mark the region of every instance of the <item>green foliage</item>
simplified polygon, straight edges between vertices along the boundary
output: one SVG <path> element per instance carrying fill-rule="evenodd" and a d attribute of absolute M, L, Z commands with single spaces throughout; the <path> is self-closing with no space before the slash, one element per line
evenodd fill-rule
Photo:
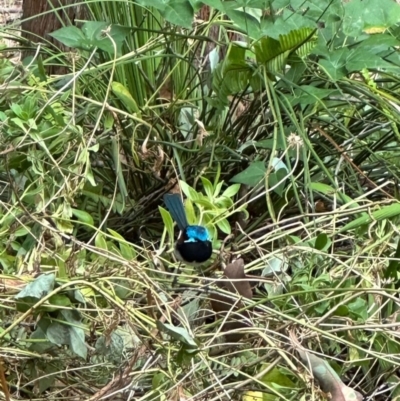
<path fill-rule="evenodd" d="M 54 273 L 48 275 L 42 275 L 28 285 L 15 296 L 17 310 L 21 312 L 27 312 L 31 310 L 33 314 L 41 317 L 37 321 L 38 327 L 31 335 L 31 339 L 36 340 L 42 340 L 38 348 L 34 342 L 30 349 L 34 351 L 42 350 L 49 348 L 53 345 L 59 346 L 68 345 L 72 352 L 84 359 L 87 357 L 87 345 L 85 342 L 85 336 L 84 329 L 81 322 L 81 316 L 78 311 L 65 309 L 77 304 L 82 297 L 79 293 L 73 292 L 57 293 L 53 291 L 56 284 Z"/>
<path fill-rule="evenodd" d="M 16 65 L 9 57 L 0 57 L 0 283 L 4 288 L 0 318 L 1 351 L 7 358 L 7 379 L 13 392 L 18 387 L 20 398 L 69 398 L 69 387 L 83 399 L 105 388 L 117 391 L 115 376 L 120 389 L 130 387 L 144 392 L 142 399 L 202 398 L 206 391 L 215 398 L 280 400 L 304 397 L 311 391 L 302 369 L 309 370 L 336 394 L 354 390 L 345 386 L 340 378 L 351 375 L 353 385 L 371 395 L 382 376 L 395 383 L 392 398 L 399 391 L 393 374 L 400 345 L 391 329 L 398 320 L 398 303 L 400 240 L 398 232 L 400 163 L 399 98 L 400 61 L 397 50 L 400 42 L 399 5 L 392 0 L 273 0 L 230 1 L 208 0 L 103 1 L 87 2 L 88 20 L 51 33 L 52 37 L 74 50 L 62 53 L 54 46 L 41 46 L 35 54 Z M 175 239 L 171 215 L 162 207 L 162 195 L 173 188 L 182 192 L 189 222 L 208 226 L 218 258 L 201 270 L 175 266 L 168 255 Z M 234 277 L 235 285 L 252 283 L 254 295 L 250 301 L 214 283 L 225 264 L 242 257 L 249 277 Z M 229 316 L 217 316 L 210 308 L 210 294 L 223 294 L 229 301 Z M 229 339 L 240 333 L 229 349 L 218 348 L 228 342 L 221 330 L 229 326 Z M 49 67 L 63 67 L 62 73 L 49 74 Z"/>
<path fill-rule="evenodd" d="M 60 42 L 69 47 L 84 50 L 91 51 L 97 48 L 109 53 L 120 55 L 123 42 L 131 29 L 116 25 L 109 25 L 105 22 L 90 21 L 83 24 L 82 28 L 80 29 L 75 26 L 64 27 L 52 33 L 51 35 Z"/>

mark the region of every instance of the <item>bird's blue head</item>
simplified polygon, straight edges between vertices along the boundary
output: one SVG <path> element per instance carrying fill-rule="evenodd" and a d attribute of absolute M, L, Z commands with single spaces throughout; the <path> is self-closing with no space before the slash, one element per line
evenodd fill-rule
<path fill-rule="evenodd" d="M 209 241 L 210 241 L 210 236 L 208 231 L 205 227 L 201 226 L 193 225 L 191 225 L 186 228 L 185 233 L 188 239 L 185 242 Z"/>

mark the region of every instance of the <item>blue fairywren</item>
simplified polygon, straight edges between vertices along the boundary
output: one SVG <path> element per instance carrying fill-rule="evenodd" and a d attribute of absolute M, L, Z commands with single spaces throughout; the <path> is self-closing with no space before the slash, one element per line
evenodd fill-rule
<path fill-rule="evenodd" d="M 177 224 L 180 231 L 180 234 L 175 245 L 175 254 L 177 259 L 188 264 L 194 265 L 205 262 L 211 257 L 212 251 L 212 245 L 208 231 L 205 227 L 196 225 L 189 225 L 187 219 L 183 203 L 179 194 L 165 194 L 164 199 L 165 203 L 172 217 Z"/>

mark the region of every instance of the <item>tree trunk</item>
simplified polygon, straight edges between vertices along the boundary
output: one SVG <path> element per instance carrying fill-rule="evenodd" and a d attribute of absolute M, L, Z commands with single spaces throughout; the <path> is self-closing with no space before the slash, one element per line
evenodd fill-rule
<path fill-rule="evenodd" d="M 75 19 L 85 19 L 85 9 L 82 5 L 76 6 L 69 6 L 80 1 L 78 0 L 23 0 L 22 31 L 22 36 L 34 43 L 54 44 L 62 51 L 68 51 L 68 48 L 57 41 L 48 34 L 60 28 L 65 25 L 74 25 Z M 52 66 L 48 72 L 61 74 L 66 72 L 64 67 Z M 61 6 L 66 6 L 61 10 L 45 13 Z M 24 56 L 35 54 L 30 50 Z"/>

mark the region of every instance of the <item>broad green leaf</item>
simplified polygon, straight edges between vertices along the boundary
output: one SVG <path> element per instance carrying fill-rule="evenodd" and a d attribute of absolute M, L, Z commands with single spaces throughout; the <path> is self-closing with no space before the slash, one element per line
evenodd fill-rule
<path fill-rule="evenodd" d="M 254 39 L 258 39 L 261 35 L 261 29 L 259 21 L 252 15 L 248 12 L 243 11 L 239 9 L 227 9 L 227 6 L 225 6 L 225 11 L 227 16 L 240 28 L 250 37 Z M 229 2 L 225 2 L 225 4 L 229 4 Z M 236 2 L 232 3 L 236 6 Z"/>
<path fill-rule="evenodd" d="M 328 89 L 320 88 L 308 85 L 304 85 L 300 86 L 294 90 L 294 95 L 289 97 L 292 106 L 299 104 L 303 105 L 315 104 L 320 103 L 322 99 L 331 96 L 338 96 L 342 93 L 335 89 Z"/>
<path fill-rule="evenodd" d="M 131 30 L 130 28 L 101 21 L 88 21 L 83 24 L 82 29 L 86 39 L 86 45 L 92 49 L 96 47 L 112 55 L 121 53 L 122 44 Z"/>
<path fill-rule="evenodd" d="M 265 163 L 261 161 L 257 161 L 252 163 L 242 172 L 234 176 L 230 181 L 251 186 L 253 187 L 260 183 L 265 177 L 266 171 Z"/>
<path fill-rule="evenodd" d="M 371 35 L 364 40 L 358 44 L 357 49 L 364 49 L 368 51 L 372 51 L 376 54 L 386 51 L 392 48 L 396 48 L 396 47 L 400 46 L 400 41 L 395 37 L 391 35 L 387 34 L 380 34 L 376 35 Z"/>
<path fill-rule="evenodd" d="M 360 71 L 364 69 L 373 69 L 382 68 L 388 70 L 398 70 L 398 66 L 392 64 L 386 61 L 381 57 L 375 53 L 374 49 L 368 50 L 360 47 L 350 51 L 346 61 L 346 69 L 350 72 L 356 71 Z"/>
<path fill-rule="evenodd" d="M 368 317 L 368 307 L 367 303 L 364 299 L 360 298 L 357 298 L 357 299 L 347 305 L 349 312 L 355 315 L 365 321 Z"/>
<path fill-rule="evenodd" d="M 161 13 L 166 20 L 176 25 L 189 29 L 191 29 L 194 16 L 194 11 L 192 6 L 189 0 L 172 0 L 165 2 L 165 6 Z"/>
<path fill-rule="evenodd" d="M 38 301 L 52 291 L 53 291 L 55 283 L 55 276 L 52 272 L 51 274 L 42 274 L 32 282 L 26 285 L 26 287 L 19 292 L 15 297 L 15 298 L 19 300 L 23 300 L 27 298 L 33 298 Z"/>
<path fill-rule="evenodd" d="M 70 343 L 70 330 L 68 325 L 57 322 L 56 323 L 55 321 L 51 323 L 46 332 L 46 335 L 50 342 L 57 345 L 69 345 Z"/>
<path fill-rule="evenodd" d="M 116 364 L 120 363 L 124 356 L 124 342 L 122 337 L 116 332 L 112 332 L 110 335 L 106 336 L 103 335 L 98 338 L 95 345 L 96 353 L 104 357 L 104 358 L 112 363 Z"/>
<path fill-rule="evenodd" d="M 346 35 L 355 37 L 359 36 L 364 32 L 382 32 L 386 29 L 398 23 L 400 19 L 400 6 L 395 1 L 389 0 L 353 0 L 344 4 L 345 15 L 343 21 L 343 31 Z"/>
<path fill-rule="evenodd" d="M 191 323 L 198 317 L 200 310 L 200 299 L 196 291 L 192 290 L 185 290 L 182 295 L 182 301 L 183 306 L 178 309 L 178 314 L 185 320 L 189 323 Z M 188 303 L 187 300 L 191 300 Z"/>
<path fill-rule="evenodd" d="M 157 327 L 160 332 L 165 333 L 172 337 L 175 340 L 180 342 L 193 349 L 197 349 L 198 346 L 195 340 L 184 327 L 180 327 L 167 323 L 163 323 L 159 320 L 157 320 Z"/>
<path fill-rule="evenodd" d="M 49 298 L 48 302 L 50 305 L 46 304 L 44 309 L 49 312 L 58 310 L 60 306 L 61 307 L 67 307 L 71 306 L 71 301 L 67 295 L 63 294 L 55 294 Z"/>
<path fill-rule="evenodd" d="M 51 36 L 66 46 L 73 48 L 80 48 L 86 50 L 90 50 L 90 47 L 87 42 L 84 34 L 81 29 L 75 26 L 67 26 L 69 27 L 64 27 L 57 30 L 49 34 Z"/>
<path fill-rule="evenodd" d="M 273 188 L 273 191 L 280 196 L 282 196 L 284 192 L 287 179 L 288 179 L 288 175 L 286 169 L 282 168 L 274 172 L 269 174 L 268 176 L 268 180 L 269 188 Z"/>
<path fill-rule="evenodd" d="M 318 250 L 325 251 L 330 247 L 331 243 L 327 235 L 328 234 L 322 233 L 318 235 L 315 241 L 315 248 Z"/>
<path fill-rule="evenodd" d="M 70 323 L 69 329 L 70 341 L 70 346 L 72 351 L 77 355 L 86 360 L 88 350 L 87 346 L 85 342 L 85 333 L 83 329 L 80 317 L 78 312 L 74 310 L 64 310 L 59 313 L 62 315 L 66 322 Z"/>
<path fill-rule="evenodd" d="M 336 81 L 346 76 L 348 72 L 346 68 L 346 64 L 349 53 L 349 49 L 347 47 L 331 51 L 325 48 L 323 54 L 318 53 L 324 57 L 319 59 L 319 64 L 326 73 L 332 80 Z"/>
<path fill-rule="evenodd" d="M 287 259 L 282 255 L 279 257 L 273 257 L 267 261 L 266 265 L 263 270 L 261 274 L 262 277 L 265 277 L 277 274 L 283 273 L 287 270 L 289 266 L 285 259 Z"/>
<path fill-rule="evenodd" d="M 10 108 L 14 113 L 16 116 L 23 120 L 25 119 L 22 107 L 19 104 L 13 103 L 10 106 Z"/>
<path fill-rule="evenodd" d="M 82 29 L 80 29 L 75 26 L 64 27 L 49 34 L 68 47 L 77 48 L 85 50 L 91 50 L 97 48 L 107 52 L 112 55 L 115 53 L 120 54 L 123 42 L 131 29 L 117 25 L 111 25 L 106 22 L 96 21 L 88 21 L 83 24 Z M 112 39 L 112 40 L 107 36 L 108 34 Z"/>

